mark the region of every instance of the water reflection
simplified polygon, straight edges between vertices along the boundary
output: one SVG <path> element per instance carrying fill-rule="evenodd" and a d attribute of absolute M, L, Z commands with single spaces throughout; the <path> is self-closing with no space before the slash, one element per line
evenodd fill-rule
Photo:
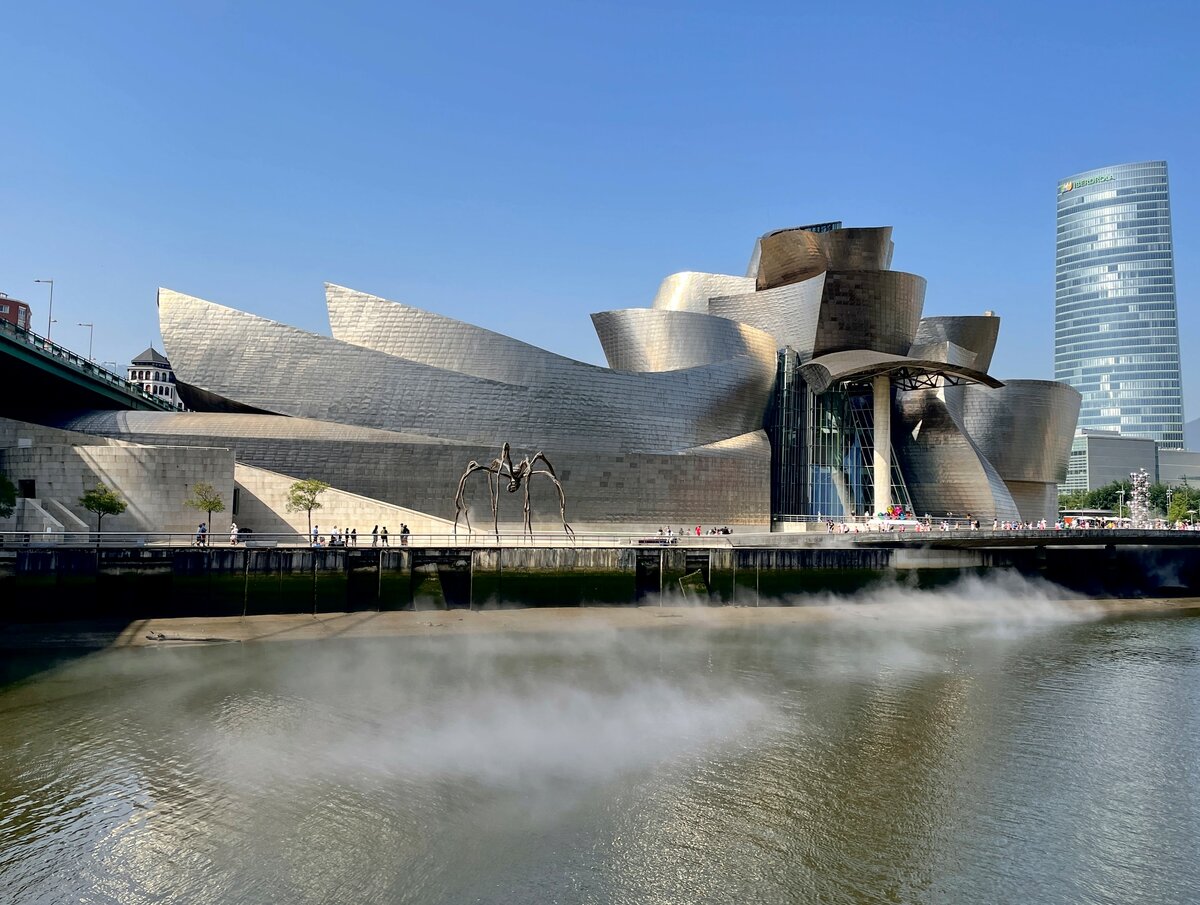
<path fill-rule="evenodd" d="M 112 652 L 77 661 L 0 692 L 0 896 L 4 901 L 321 902 L 729 902 L 1187 901 L 1200 879 L 1191 851 L 1200 823 L 1196 759 L 1200 621 L 1188 618 L 1101 623 L 1024 598 L 980 621 L 957 596 L 939 612 L 900 594 L 892 617 L 860 610 L 821 625 L 734 630 L 359 641 Z"/>

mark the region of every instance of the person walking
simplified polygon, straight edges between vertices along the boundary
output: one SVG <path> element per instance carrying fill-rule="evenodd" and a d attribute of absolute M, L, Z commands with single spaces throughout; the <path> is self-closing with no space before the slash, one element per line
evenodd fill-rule
<path fill-rule="evenodd" d="M 371 533 L 372 540 L 371 544 L 372 548 L 377 547 L 379 538 L 379 525 L 377 524 L 373 529 Z"/>
<path fill-rule="evenodd" d="M 239 530 L 236 522 L 231 522 L 230 531 L 230 546 L 236 546 L 238 542 L 238 534 Z"/>
<path fill-rule="evenodd" d="M 203 546 L 206 532 L 206 526 L 203 522 L 199 523 L 195 538 L 195 546 Z"/>
<path fill-rule="evenodd" d="M 386 525 L 382 527 L 380 534 L 381 544 L 384 547 L 388 547 L 388 530 Z"/>
<path fill-rule="evenodd" d="M 313 546 L 317 546 L 320 539 L 319 525 L 314 525 L 312 529 L 312 542 Z"/>
<path fill-rule="evenodd" d="M 408 544 L 409 537 L 411 533 L 406 523 L 402 523 L 401 528 L 401 546 L 407 546 Z"/>

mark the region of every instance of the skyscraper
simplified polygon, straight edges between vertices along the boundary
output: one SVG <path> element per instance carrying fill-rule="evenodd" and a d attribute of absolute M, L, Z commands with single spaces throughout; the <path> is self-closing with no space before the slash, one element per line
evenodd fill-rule
<path fill-rule="evenodd" d="M 1125 435 L 1155 439 L 1165 448 L 1184 447 L 1180 360 L 1167 168 L 1164 160 L 1120 165 L 1088 171 L 1059 182 L 1057 200 L 1055 378 L 1077 388 L 1083 396 L 1078 427 L 1118 430 Z"/>

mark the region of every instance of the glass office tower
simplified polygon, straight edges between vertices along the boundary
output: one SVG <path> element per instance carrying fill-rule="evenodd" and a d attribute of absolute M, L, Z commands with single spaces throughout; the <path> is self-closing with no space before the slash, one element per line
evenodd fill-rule
<path fill-rule="evenodd" d="M 1083 396 L 1078 427 L 1118 430 L 1124 435 L 1154 439 L 1166 448 L 1184 448 L 1183 417 L 1172 240 L 1166 162 L 1158 161 L 1099 168 L 1068 178 L 1058 184 L 1057 213 L 1055 378 L 1077 388 Z"/>

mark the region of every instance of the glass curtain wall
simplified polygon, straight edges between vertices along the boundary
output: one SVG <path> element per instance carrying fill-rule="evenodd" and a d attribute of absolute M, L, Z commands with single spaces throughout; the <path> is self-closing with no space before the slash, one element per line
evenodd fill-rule
<path fill-rule="evenodd" d="M 772 450 L 772 516 L 783 519 L 800 516 L 837 518 L 874 514 L 873 457 L 873 400 L 866 387 L 839 386 L 820 394 L 813 394 L 799 374 L 800 359 L 790 348 L 780 352 L 775 393 L 767 418 L 767 428 Z M 892 501 L 912 508 L 893 450 Z"/>

